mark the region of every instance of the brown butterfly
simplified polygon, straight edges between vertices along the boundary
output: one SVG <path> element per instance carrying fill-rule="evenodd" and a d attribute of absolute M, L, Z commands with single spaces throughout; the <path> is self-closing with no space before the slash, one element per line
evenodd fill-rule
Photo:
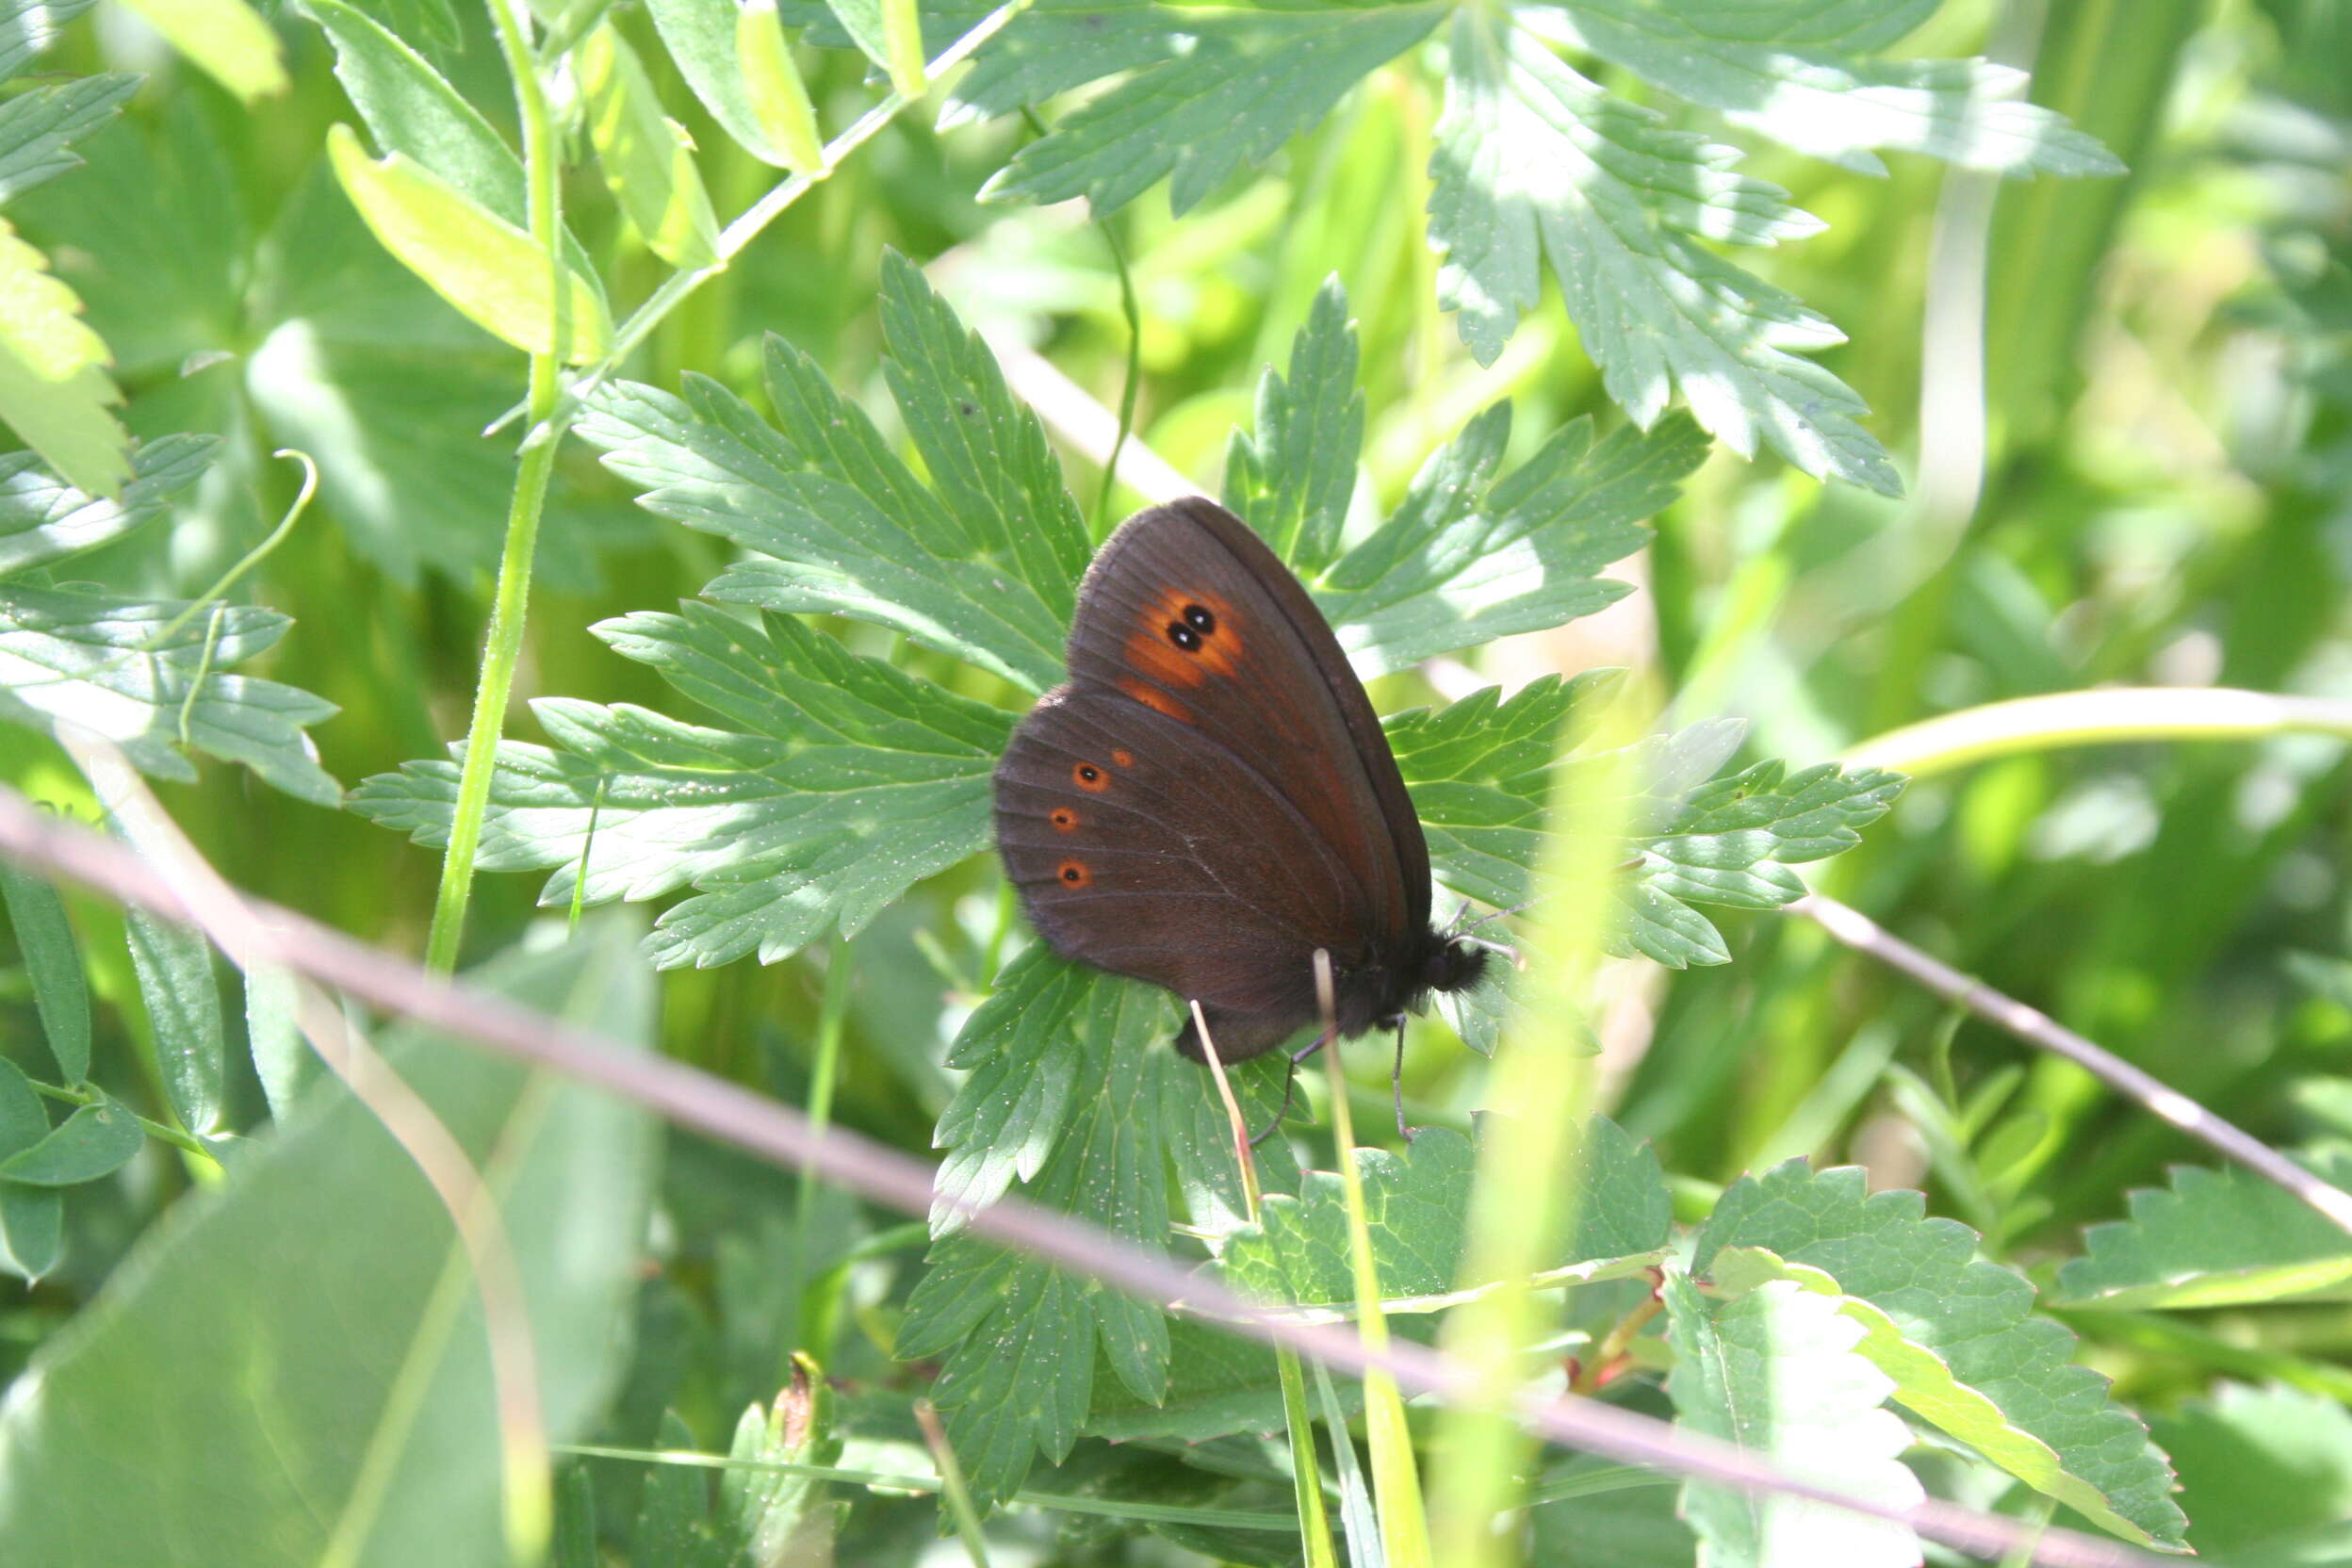
<path fill-rule="evenodd" d="M 1430 927 L 1430 867 L 1424 835 L 1373 708 L 1331 629 L 1302 586 L 1247 524 L 1211 500 L 1193 498 L 1136 513 L 1104 545 L 1080 586 L 1067 656 L 1071 679 L 1047 694 L 1019 726 L 993 778 L 999 854 L 1035 927 L 1055 954 L 1199 1000 L 1220 1058 L 1231 1061 L 1267 1053 L 1319 1018 L 1312 955 L 1324 949 L 1333 968 L 1336 1024 L 1343 1037 L 1393 1025 L 1432 993 L 1474 985 L 1489 958 L 1485 950 Z M 1204 1059 L 1193 1023 L 1174 1042 L 1184 1056 Z"/>

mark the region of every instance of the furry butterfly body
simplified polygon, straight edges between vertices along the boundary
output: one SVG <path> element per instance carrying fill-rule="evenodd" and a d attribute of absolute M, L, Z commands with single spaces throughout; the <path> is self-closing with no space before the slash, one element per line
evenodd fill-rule
<path fill-rule="evenodd" d="M 1081 585 L 1067 654 L 1070 680 L 1045 695 L 1018 727 L 994 776 L 999 853 L 1037 931 L 1057 955 L 1155 984 L 1200 1004 L 1221 1057 L 1236 1060 L 1272 1050 L 1318 1018 L 1312 954 L 1324 949 L 1333 964 L 1336 1021 L 1344 1036 L 1393 1023 L 1432 992 L 1462 988 L 1478 979 L 1487 954 L 1431 928 L 1429 863 L 1423 833 L 1370 701 L 1308 593 L 1250 528 L 1213 501 L 1192 498 L 1136 513 L 1105 543 Z M 1175 1044 L 1195 1060 L 1203 1053 L 1190 1022 Z"/>

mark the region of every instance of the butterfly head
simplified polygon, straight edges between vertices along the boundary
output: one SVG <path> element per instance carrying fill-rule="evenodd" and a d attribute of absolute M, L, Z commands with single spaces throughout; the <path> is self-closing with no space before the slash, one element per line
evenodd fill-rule
<path fill-rule="evenodd" d="M 1435 938 L 1424 955 L 1417 981 L 1423 989 L 1445 994 L 1475 986 L 1483 975 L 1492 956 L 1487 948 L 1457 939 Z"/>

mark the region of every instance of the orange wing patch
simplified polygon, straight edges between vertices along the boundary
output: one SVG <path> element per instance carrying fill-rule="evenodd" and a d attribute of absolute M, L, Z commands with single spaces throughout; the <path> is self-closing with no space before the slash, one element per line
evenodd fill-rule
<path fill-rule="evenodd" d="M 1212 678 L 1235 676 L 1248 636 L 1223 596 L 1178 588 L 1164 589 L 1152 598 L 1135 629 L 1123 645 L 1129 665 L 1149 681 L 1171 690 L 1194 689 Z"/>

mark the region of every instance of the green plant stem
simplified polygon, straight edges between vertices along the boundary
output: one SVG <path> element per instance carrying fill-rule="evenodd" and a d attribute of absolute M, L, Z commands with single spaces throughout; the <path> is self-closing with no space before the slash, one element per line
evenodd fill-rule
<path fill-rule="evenodd" d="M 850 993 L 854 948 L 848 940 L 838 940 L 831 944 L 823 984 L 807 1115 L 812 1131 L 821 1135 L 829 1125 L 838 1075 L 839 1060 Z M 796 1195 L 795 1230 L 799 1255 L 805 1267 L 808 1234 L 818 1183 L 812 1171 L 803 1166 Z"/>
<path fill-rule="evenodd" d="M 1336 1568 L 1336 1555 L 1331 1542 L 1302 1366 L 1295 1352 L 1285 1348 L 1276 1349 L 1276 1364 L 1290 1446 L 1294 1499 L 1298 1514 L 1301 1542 L 1309 1568 Z M 1233 1135 L 1247 1216 L 1252 1224 L 1260 1223 L 1262 1195 L 1246 1120 L 1198 1000 L 1190 1003 L 1194 1021 Z M 1333 1444 L 1348 1441 L 1344 1429 L 1334 1429 Z"/>
<path fill-rule="evenodd" d="M 472 882 L 474 863 L 496 769 L 498 748 L 523 643 L 536 540 L 561 432 L 553 427 L 560 388 L 560 364 L 568 326 L 563 313 L 570 292 L 563 286 L 557 149 L 547 103 L 537 75 L 527 32 L 511 0 L 490 0 L 493 19 L 514 84 L 522 131 L 530 234 L 557 277 L 555 351 L 529 356 L 529 406 L 533 429 L 522 444 L 494 599 L 427 949 L 426 968 L 446 975 L 456 966 Z"/>
<path fill-rule="evenodd" d="M 1131 270 L 1116 230 L 1116 214 L 1105 214 L 1099 224 L 1113 262 L 1119 287 L 1122 316 L 1128 334 L 1119 413 L 1118 432 L 1103 468 L 1095 509 L 1095 532 L 1098 537 L 1106 536 L 1110 503 L 1117 483 L 1120 459 L 1132 434 L 1140 380 L 1140 313 Z"/>
<path fill-rule="evenodd" d="M 1397 1385 L 1387 1372 L 1374 1368 L 1364 1375 L 1364 1414 L 1382 1544 L 1388 1568 L 1432 1568 L 1433 1560 L 1412 1435 Z M 1331 1112 L 1348 1222 L 1351 1269 L 1357 1310 L 1357 1331 L 1364 1345 L 1377 1354 L 1388 1349 L 1389 1338 L 1369 1233 L 1367 1213 L 1335 1025 L 1329 957 L 1319 949 L 1316 954 L 1317 985 L 1326 1023 L 1322 1046 L 1331 1088 Z"/>
<path fill-rule="evenodd" d="M 196 1138 L 184 1132 L 133 1113 L 138 1124 L 148 1136 L 217 1164 L 218 1156 Z M 27 1079 L 30 1086 L 39 1093 L 51 1099 L 79 1106 L 94 1105 L 102 1102 L 106 1097 L 93 1089 L 77 1089 L 52 1085 L 37 1080 Z"/>
<path fill-rule="evenodd" d="M 1843 760 L 1849 766 L 1879 766 L 1922 777 L 2009 755 L 2078 746 L 2154 741 L 2257 739 L 2286 732 L 2310 732 L 2352 738 L 2352 702 L 2221 688 L 2104 688 L 2034 696 L 1963 710 L 1880 734 L 1848 749 Z"/>
<path fill-rule="evenodd" d="M 972 1568 L 990 1568 L 983 1524 L 935 1406 L 929 1399 L 917 1399 L 913 1411 L 939 1470 L 941 1489 Z"/>

